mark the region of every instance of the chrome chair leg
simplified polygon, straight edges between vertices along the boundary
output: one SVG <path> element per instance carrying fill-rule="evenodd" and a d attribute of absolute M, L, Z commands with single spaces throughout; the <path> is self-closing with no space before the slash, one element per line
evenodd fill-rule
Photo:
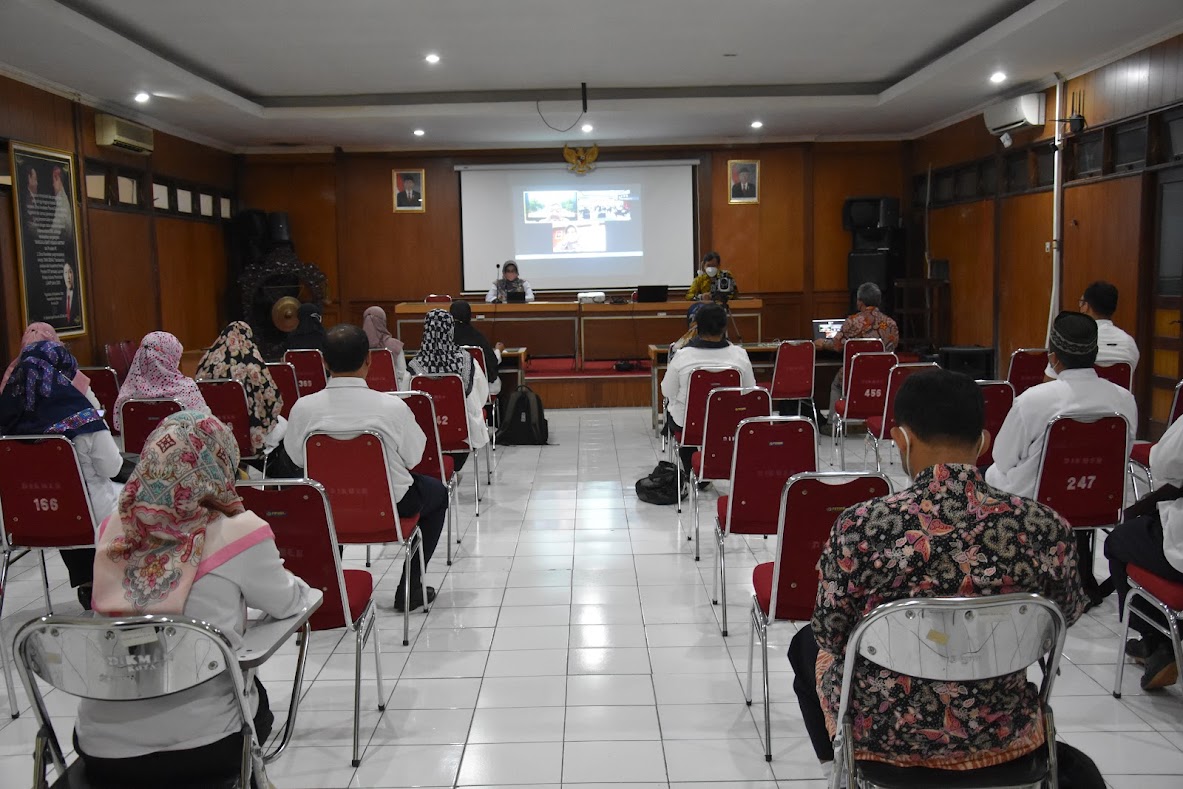
<path fill-rule="evenodd" d="M 425 578 L 425 566 L 426 562 L 424 556 L 422 542 L 422 537 L 420 532 L 417 549 L 417 553 L 420 570 L 420 581 L 421 591 L 423 598 L 423 611 L 425 615 L 430 612 L 430 606 L 427 593 L 427 586 Z"/>
<path fill-rule="evenodd" d="M 366 549 L 366 556 L 365 567 L 370 569 L 371 565 L 371 546 L 367 544 Z"/>
<path fill-rule="evenodd" d="M 355 768 L 360 766 L 360 707 L 363 641 L 361 622 L 355 629 L 355 670 L 354 693 L 353 740 L 352 764 Z"/>
<path fill-rule="evenodd" d="M 414 534 L 404 546 L 403 563 L 404 621 L 404 633 L 402 645 L 409 646 L 409 623 L 411 596 L 411 582 L 412 566 L 411 561 L 413 554 Z"/>
<path fill-rule="evenodd" d="M 765 758 L 769 763 L 772 759 L 771 748 L 771 729 L 770 700 L 769 696 L 770 690 L 767 641 L 767 623 L 761 613 L 759 622 L 762 666 L 763 692 L 763 705 L 765 732 Z"/>
<path fill-rule="evenodd" d="M 721 538 L 719 546 L 719 576 L 720 596 L 722 611 L 722 636 L 728 637 L 728 621 L 725 564 L 725 554 L 723 548 L 723 541 Z"/>
<path fill-rule="evenodd" d="M 385 710 L 386 706 L 386 698 L 384 692 L 383 672 L 382 668 L 379 626 L 376 615 L 374 614 L 369 636 L 373 643 L 374 654 L 376 673 L 376 680 L 378 695 L 378 702 L 377 707 L 380 712 Z"/>
<path fill-rule="evenodd" d="M 698 546 L 699 526 L 698 499 L 697 480 L 695 471 L 692 467 L 688 482 L 690 490 L 691 502 L 691 506 L 693 514 L 696 561 L 700 560 L 700 554 Z M 679 500 L 680 502 L 680 487 L 678 491 Z M 689 533 L 686 538 L 691 539 Z"/>
<path fill-rule="evenodd" d="M 53 610 L 50 595 L 49 583 L 45 555 L 45 550 L 38 550 L 41 571 L 43 582 L 43 595 L 48 614 L 53 615 Z"/>
<path fill-rule="evenodd" d="M 713 572 L 712 591 L 711 601 L 713 605 L 718 605 L 719 599 L 719 562 L 723 554 L 725 537 L 717 522 L 714 531 L 714 535 L 716 547 L 716 568 Z"/>
<path fill-rule="evenodd" d="M 752 690 L 753 666 L 756 623 L 757 611 L 758 609 L 756 600 L 753 598 L 752 610 L 750 615 L 751 619 L 751 631 L 749 635 L 749 644 L 747 666 L 747 681 L 745 687 L 745 702 L 750 707 L 753 701 Z"/>
<path fill-rule="evenodd" d="M 6 640 L 0 644 L 0 671 L 3 672 L 9 704 L 11 718 L 15 719 L 19 717 L 16 695 L 8 661 L 8 654 L 11 648 L 10 643 Z M 0 618 L 2 618 L 3 607 L 7 586 L 7 581 L 11 558 L 11 552 L 4 551 L 2 564 L 0 564 Z"/>

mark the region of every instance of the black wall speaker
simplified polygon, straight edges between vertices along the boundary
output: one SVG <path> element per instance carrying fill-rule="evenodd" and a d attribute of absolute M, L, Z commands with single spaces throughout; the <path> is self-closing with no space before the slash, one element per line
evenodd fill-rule
<path fill-rule="evenodd" d="M 848 254 L 848 285 L 850 289 L 850 310 L 853 314 L 857 309 L 857 288 L 864 283 L 873 283 L 879 287 L 884 297 L 883 310 L 888 311 L 891 299 L 889 283 L 892 263 L 891 255 L 884 251 L 855 251 Z"/>
<path fill-rule="evenodd" d="M 939 349 L 938 357 L 940 366 L 947 370 L 967 375 L 977 380 L 987 380 L 995 378 L 995 360 L 993 348 L 978 346 L 947 346 Z"/>
<path fill-rule="evenodd" d="M 899 227 L 899 199 L 892 197 L 882 196 L 880 197 L 853 197 L 846 200 L 843 207 L 843 229 L 849 231 L 876 229 L 884 230 Z"/>

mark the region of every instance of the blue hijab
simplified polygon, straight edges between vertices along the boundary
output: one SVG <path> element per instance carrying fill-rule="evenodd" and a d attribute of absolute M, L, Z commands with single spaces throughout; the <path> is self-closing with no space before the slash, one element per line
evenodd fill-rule
<path fill-rule="evenodd" d="M 78 362 L 66 347 L 59 342 L 42 341 L 28 345 L 23 349 L 18 363 L 0 397 L 0 433 L 14 435 L 60 434 L 72 439 L 76 435 L 107 430 L 106 424 L 88 399 L 71 383 L 78 370 Z"/>

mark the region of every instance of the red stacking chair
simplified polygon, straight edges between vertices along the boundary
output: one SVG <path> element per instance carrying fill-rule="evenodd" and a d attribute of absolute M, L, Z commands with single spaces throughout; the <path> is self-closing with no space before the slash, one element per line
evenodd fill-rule
<path fill-rule="evenodd" d="M 410 389 L 430 393 L 435 406 L 437 427 L 442 452 L 449 454 L 470 454 L 473 462 L 474 492 L 475 496 L 474 511 L 479 517 L 479 504 L 481 497 L 479 481 L 479 454 L 471 448 L 465 395 L 462 379 L 454 373 L 435 375 L 413 375 Z"/>
<path fill-rule="evenodd" d="M 777 529 L 777 550 L 774 562 L 764 562 L 754 569 L 752 579 L 754 590 L 751 614 L 746 702 L 752 704 L 752 677 L 755 637 L 760 636 L 764 695 L 765 750 L 766 760 L 771 761 L 771 731 L 767 650 L 769 626 L 779 620 L 809 621 L 812 617 L 818 583 L 817 563 L 838 516 L 846 509 L 867 500 L 888 495 L 891 491 L 890 481 L 881 473 L 814 472 L 793 475 L 784 486 L 781 493 Z"/>
<path fill-rule="evenodd" d="M 113 435 L 119 435 L 119 431 L 114 427 L 115 404 L 117 402 L 120 386 L 118 376 L 115 370 L 109 367 L 84 367 L 79 369 L 90 379 L 92 391 L 102 407 L 104 420 Z"/>
<path fill-rule="evenodd" d="M 488 446 L 492 449 L 486 451 L 487 479 L 488 484 L 492 484 L 492 463 L 489 451 L 496 452 L 496 434 L 498 427 L 497 396 L 490 393 L 486 402 L 485 410 L 487 423 L 489 427 L 490 440 Z M 483 348 L 476 346 L 460 346 L 471 355 L 479 367 L 481 372 L 487 377 L 487 367 Z"/>
<path fill-rule="evenodd" d="M 1028 389 L 1043 382 L 1048 362 L 1048 353 L 1046 349 L 1038 348 L 1023 348 L 1013 352 L 1011 357 L 1007 377 L 1007 381 L 1012 384 L 1016 397 Z"/>
<path fill-rule="evenodd" d="M 833 447 L 840 460 L 841 469 L 845 469 L 845 438 L 850 422 L 864 422 L 869 418 L 882 415 L 887 397 L 889 376 L 892 368 L 898 364 L 898 358 L 894 353 L 884 352 L 857 353 L 851 360 L 850 373 L 843 391 L 844 396 L 835 402 L 831 418 Z"/>
<path fill-rule="evenodd" d="M 395 367 L 395 358 L 393 353 L 387 348 L 370 349 L 370 368 L 366 378 L 366 382 L 370 389 L 382 392 L 394 392 L 398 390 L 398 382 Z"/>
<path fill-rule="evenodd" d="M 319 350 L 313 349 L 288 350 L 284 356 L 284 361 L 292 364 L 296 370 L 298 391 L 301 396 L 315 393 L 324 389 L 327 384 L 327 377 L 322 354 Z"/>
<path fill-rule="evenodd" d="M 1114 362 L 1116 363 L 1094 365 L 1094 369 L 1099 377 L 1131 391 L 1133 386 L 1133 367 L 1127 362 Z"/>
<path fill-rule="evenodd" d="M 458 479 L 454 470 L 455 462 L 453 457 L 444 453 L 441 448 L 435 408 L 431 395 L 421 391 L 393 392 L 412 410 L 417 424 L 426 437 L 426 442 L 420 463 L 410 471 L 439 480 L 447 489 L 449 500 L 446 541 L 447 545 L 447 565 L 452 566 L 452 536 L 455 523 L 455 507 Z M 459 534 L 455 540 L 458 545 L 461 541 Z"/>
<path fill-rule="evenodd" d="M 848 393 L 850 376 L 852 372 L 852 363 L 855 356 L 864 353 L 880 353 L 886 350 L 882 340 L 875 338 L 857 338 L 846 341 L 843 346 L 843 360 L 842 364 L 843 386 L 842 391 L 844 395 Z"/>
<path fill-rule="evenodd" d="M 1113 696 L 1120 699 L 1123 673 L 1126 659 L 1124 649 L 1128 639 L 1131 616 L 1137 616 L 1171 641 L 1179 674 L 1183 679 L 1183 644 L 1180 637 L 1180 621 L 1183 617 L 1183 583 L 1167 580 L 1134 564 L 1127 564 L 1129 590 L 1125 602 L 1122 637 L 1119 643 Z M 1166 628 L 1134 605 L 1135 598 L 1141 598 L 1167 620 Z"/>
<path fill-rule="evenodd" d="M 701 447 L 703 430 L 705 426 L 706 404 L 708 394 L 716 388 L 727 387 L 734 388 L 740 386 L 741 377 L 739 371 L 733 367 L 720 366 L 696 368 L 691 372 L 688 383 L 686 417 L 680 431 L 675 431 L 672 448 L 676 462 L 676 482 L 678 494 L 677 511 L 681 513 L 681 463 L 679 459 L 679 449 L 683 446 Z"/>
<path fill-rule="evenodd" d="M 987 467 L 993 464 L 993 443 L 1013 405 L 1015 395 L 1013 386 L 1008 381 L 988 380 L 977 381 L 983 397 L 985 422 L 984 429 L 991 435 L 991 440 L 976 462 L 979 467 Z"/>
<path fill-rule="evenodd" d="M 120 382 L 126 379 L 129 371 L 133 356 L 128 355 L 124 347 L 121 343 L 105 343 L 104 350 L 108 362 L 108 366 L 113 369 L 116 373 Z"/>
<path fill-rule="evenodd" d="M 237 443 L 242 460 L 253 459 L 256 455 L 251 438 L 250 429 L 250 410 L 244 385 L 240 381 L 229 379 L 206 379 L 196 381 L 199 390 L 213 415 L 231 429 Z"/>
<path fill-rule="evenodd" d="M 140 347 L 140 343 L 125 339 L 120 341 L 119 345 L 122 351 L 124 356 L 128 361 L 129 365 L 133 360 Z"/>
<path fill-rule="evenodd" d="M 695 561 L 700 559 L 699 537 L 698 482 L 710 480 L 729 480 L 731 476 L 736 431 L 741 421 L 750 418 L 772 415 L 772 399 L 768 391 L 761 387 L 744 388 L 738 387 L 720 387 L 708 393 L 703 434 L 702 449 L 693 455 L 690 472 L 690 485 L 694 518 Z"/>
<path fill-rule="evenodd" d="M 425 303 L 449 303 L 453 300 L 451 296 L 447 294 L 436 294 L 429 294 L 424 298 Z"/>
<path fill-rule="evenodd" d="M 390 485 L 381 438 L 371 430 L 345 437 L 324 433 L 313 433 L 305 440 L 305 472 L 307 477 L 321 483 L 327 492 L 334 523 L 342 524 L 336 538 L 341 544 L 380 545 L 394 544 L 403 546 L 404 586 L 404 602 L 410 602 L 411 561 L 419 554 L 424 611 L 428 611 L 426 588 L 422 573 L 425 568 L 422 553 L 422 538 L 418 526 L 419 514 L 400 519 Z M 409 628 L 410 606 L 405 605 L 403 646 L 409 645 Z"/>
<path fill-rule="evenodd" d="M 895 426 L 894 413 L 894 401 L 900 387 L 909 376 L 927 369 L 940 369 L 937 363 L 909 363 L 907 364 L 897 364 L 890 369 L 887 381 L 886 395 L 881 415 L 868 417 L 866 421 L 867 432 L 865 440 L 873 443 L 876 461 L 876 471 L 881 471 L 880 442 L 891 440 L 890 431 Z"/>
<path fill-rule="evenodd" d="M 794 475 L 818 470 L 816 427 L 810 419 L 799 417 L 769 417 L 742 420 L 736 432 L 729 491 L 718 499 L 715 534 L 717 550 L 718 572 L 714 574 L 715 588 L 711 601 L 718 604 L 721 590 L 722 608 L 722 636 L 728 636 L 726 601 L 725 541 L 728 534 L 757 535 L 771 535 L 777 533 L 779 495 L 786 482 Z"/>
<path fill-rule="evenodd" d="M 82 472 L 72 442 L 63 436 L 0 436 L 0 549 L 3 553 L 3 562 L 0 566 L 0 618 L 8 585 L 8 571 L 18 552 L 36 550 L 40 558 L 44 597 L 48 613 L 53 614 L 44 551 L 91 547 L 95 544 L 95 522 Z M 0 644 L 0 669 L 4 673 L 12 718 L 18 717 L 15 694 L 7 662 L 10 643 Z"/>
<path fill-rule="evenodd" d="M 124 402 L 121 408 L 120 419 L 122 427 L 123 449 L 125 453 L 138 455 L 141 451 L 145 441 L 162 420 L 184 409 L 178 401 L 171 399 L 133 399 Z"/>
<path fill-rule="evenodd" d="M 276 363 L 267 363 L 267 367 L 283 401 L 280 415 L 288 419 L 292 407 L 300 395 L 297 376 L 295 366 L 289 362 L 280 362 Z"/>
<path fill-rule="evenodd" d="M 816 349 L 813 342 L 804 340 L 780 342 L 776 354 L 771 389 L 772 400 L 795 400 L 798 404 L 798 415 L 800 415 L 800 404 L 806 401 L 810 406 L 815 424 L 819 422 L 817 409 L 813 397 L 814 390 Z"/>
<path fill-rule="evenodd" d="M 379 631 L 373 595 L 374 577 L 365 570 L 342 569 L 334 520 L 325 490 L 319 483 L 306 479 L 238 482 L 236 488 L 246 508 L 265 518 L 274 534 L 276 545 L 287 569 L 324 595 L 322 605 L 308 621 L 312 630 L 348 629 L 355 634 L 355 664 L 353 742 L 353 767 L 360 766 L 360 743 L 359 738 L 362 653 L 368 640 L 372 641 L 375 661 L 379 711 L 385 710 Z"/>
<path fill-rule="evenodd" d="M 1135 442 L 1130 454 L 1130 472 L 1136 495 L 1137 485 L 1137 477 L 1134 471 L 1139 470 L 1145 475 L 1149 490 L 1154 490 L 1153 478 L 1150 466 L 1150 452 L 1156 442 Z M 1168 428 L 1178 419 L 1183 411 L 1183 401 L 1180 397 L 1180 391 L 1183 387 L 1183 379 L 1175 387 L 1167 424 Z"/>

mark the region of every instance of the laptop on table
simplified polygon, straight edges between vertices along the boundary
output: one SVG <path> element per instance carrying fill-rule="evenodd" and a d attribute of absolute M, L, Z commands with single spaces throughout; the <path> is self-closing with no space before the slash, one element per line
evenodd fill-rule
<path fill-rule="evenodd" d="M 665 285 L 641 285 L 636 288 L 637 294 L 637 303 L 663 303 L 667 301 L 669 288 Z"/>
<path fill-rule="evenodd" d="M 837 337 L 842 327 L 845 322 L 845 318 L 837 318 L 835 319 L 821 319 L 812 321 L 813 331 L 813 336 L 814 340 L 831 339 Z"/>

